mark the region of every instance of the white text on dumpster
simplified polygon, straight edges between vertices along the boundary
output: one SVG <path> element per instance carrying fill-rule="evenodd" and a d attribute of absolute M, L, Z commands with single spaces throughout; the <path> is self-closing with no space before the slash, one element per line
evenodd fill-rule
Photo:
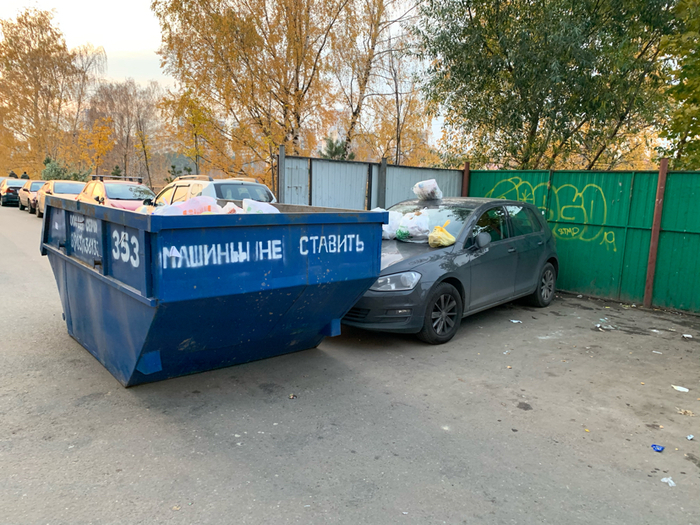
<path fill-rule="evenodd" d="M 359 235 L 353 234 L 345 235 L 331 235 L 309 236 L 302 236 L 300 239 L 300 252 L 302 255 L 326 253 L 333 253 L 362 252 L 364 249 L 364 243 L 360 239 Z"/>
<path fill-rule="evenodd" d="M 100 235 L 98 222 L 94 219 L 86 218 L 81 215 L 70 215 L 70 223 L 72 231 L 71 236 L 71 246 L 73 250 L 85 256 L 101 257 Z"/>
<path fill-rule="evenodd" d="M 171 268 L 193 268 L 212 265 L 219 265 L 239 263 L 254 261 L 275 260 L 283 259 L 283 245 L 281 240 L 267 240 L 269 241 L 241 242 L 232 242 L 220 244 L 183 246 L 179 249 L 175 247 L 164 247 L 162 251 L 162 264 L 164 269 Z"/>

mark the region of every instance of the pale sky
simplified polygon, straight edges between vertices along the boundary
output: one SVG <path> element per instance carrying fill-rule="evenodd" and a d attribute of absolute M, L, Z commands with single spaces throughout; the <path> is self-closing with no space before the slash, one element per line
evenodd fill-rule
<path fill-rule="evenodd" d="M 53 24 L 62 31 L 69 49 L 89 43 L 97 47 L 102 46 L 106 51 L 108 63 L 107 78 L 120 81 L 130 77 L 139 82 L 155 80 L 165 86 L 173 85 L 173 80 L 162 73 L 159 66 L 160 59 L 155 53 L 160 44 L 160 28 L 156 18 L 150 9 L 150 0 L 121 0 L 113 1 L 95 0 L 90 2 L 85 0 L 0 0 L 0 19 L 14 19 L 26 6 L 54 12 Z"/>

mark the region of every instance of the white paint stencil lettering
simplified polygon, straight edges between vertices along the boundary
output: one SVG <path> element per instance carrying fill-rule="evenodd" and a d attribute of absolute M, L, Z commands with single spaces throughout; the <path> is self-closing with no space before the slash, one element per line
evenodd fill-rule
<path fill-rule="evenodd" d="M 166 269 L 171 268 L 195 268 L 216 265 L 223 265 L 270 260 L 283 260 L 283 244 L 281 240 L 266 240 L 268 241 L 242 242 L 234 242 L 205 245 L 193 245 L 177 247 L 176 246 L 164 247 L 161 254 L 162 267 Z"/>
<path fill-rule="evenodd" d="M 364 249 L 364 242 L 360 240 L 360 236 L 356 234 L 349 234 L 345 235 L 301 236 L 299 246 L 301 255 L 328 253 L 333 253 L 362 252 Z"/>

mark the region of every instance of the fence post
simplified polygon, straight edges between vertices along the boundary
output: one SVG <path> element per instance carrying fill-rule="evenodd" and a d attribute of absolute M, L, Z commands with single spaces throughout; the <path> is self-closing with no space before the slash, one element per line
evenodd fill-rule
<path fill-rule="evenodd" d="M 280 203 L 286 203 L 286 184 L 285 177 L 286 179 L 285 164 L 285 146 L 280 144 L 279 149 L 279 153 L 277 167 L 277 198 Z"/>
<path fill-rule="evenodd" d="M 382 158 L 379 166 L 378 173 L 377 205 L 377 207 L 384 208 L 386 207 L 386 182 L 387 162 L 387 158 Z"/>
<path fill-rule="evenodd" d="M 465 161 L 464 170 L 463 168 L 462 186 L 461 197 L 469 197 L 470 175 L 470 163 Z"/>
<path fill-rule="evenodd" d="M 372 163 L 367 163 L 367 181 L 365 197 L 366 202 L 365 209 L 370 211 L 372 202 Z"/>
<path fill-rule="evenodd" d="M 658 246 L 663 208 L 664 197 L 668 166 L 668 158 L 663 158 L 660 162 L 659 173 L 656 194 L 654 213 L 651 235 L 649 254 L 643 303 L 644 307 L 651 307 L 653 298 L 653 290 L 658 250 Z"/>
<path fill-rule="evenodd" d="M 313 159 L 309 158 L 308 161 L 308 169 L 307 167 L 308 175 L 308 205 L 311 206 L 313 205 Z"/>

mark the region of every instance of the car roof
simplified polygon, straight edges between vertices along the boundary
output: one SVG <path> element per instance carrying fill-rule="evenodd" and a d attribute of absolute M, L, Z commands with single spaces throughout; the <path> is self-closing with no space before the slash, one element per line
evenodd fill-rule
<path fill-rule="evenodd" d="M 496 198 L 476 197 L 446 197 L 439 200 L 422 200 L 416 199 L 406 200 L 395 204 L 420 205 L 431 206 L 446 205 L 469 208 L 476 208 L 489 203 L 505 205 L 528 204 L 521 202 Z"/>
<path fill-rule="evenodd" d="M 232 184 L 230 183 L 245 185 L 250 185 L 267 186 L 263 184 L 252 180 L 230 178 L 228 179 L 216 179 L 210 182 L 217 184 Z"/>

